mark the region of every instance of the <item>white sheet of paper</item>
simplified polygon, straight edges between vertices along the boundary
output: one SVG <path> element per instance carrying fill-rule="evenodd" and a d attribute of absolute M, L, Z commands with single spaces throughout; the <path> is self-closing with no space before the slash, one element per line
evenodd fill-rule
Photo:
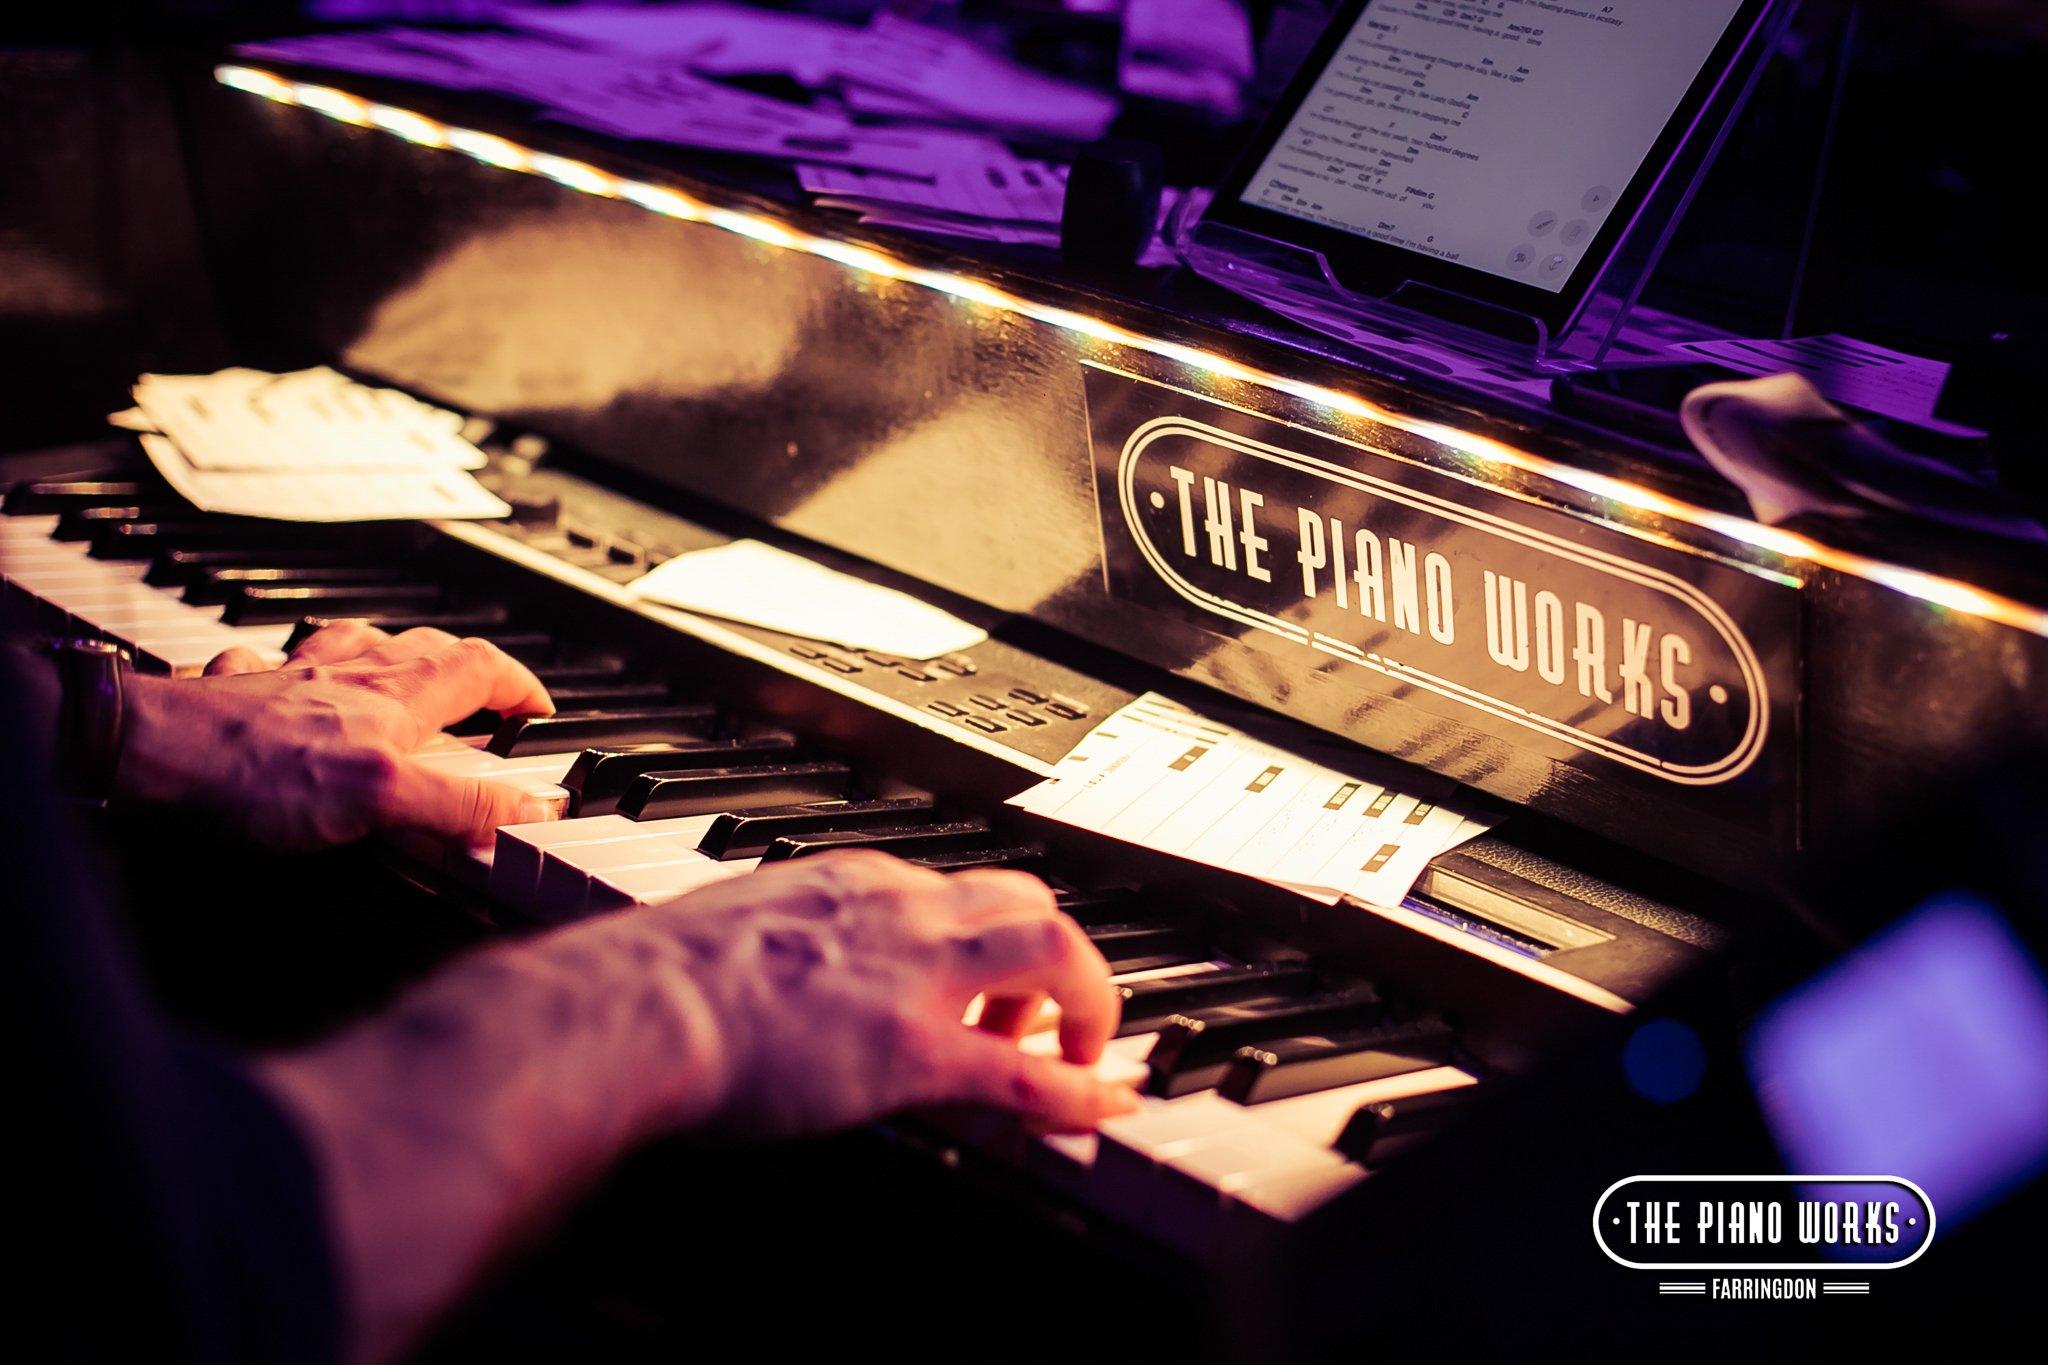
<path fill-rule="evenodd" d="M 672 558 L 636 580 L 629 590 L 644 600 L 850 648 L 865 649 L 921 661 L 960 651 L 987 639 L 985 630 L 904 593 L 876 585 L 758 541 L 742 540 Z"/>
<path fill-rule="evenodd" d="M 460 435 L 460 415 L 426 405 L 396 390 L 361 385 L 326 367 L 278 375 L 238 368 L 207 375 L 144 375 L 133 390 L 138 407 L 152 427 L 173 440 L 188 463 L 204 470 L 420 467 L 477 469 L 487 463 L 483 452 Z"/>
<path fill-rule="evenodd" d="M 510 515 L 510 508 L 464 470 L 448 467 L 281 470 L 202 470 L 185 460 L 174 443 L 164 436 L 145 433 L 139 438 L 152 463 L 174 489 L 202 510 L 226 514 L 305 522 L 494 519 Z"/>
<path fill-rule="evenodd" d="M 507 10 L 500 23 L 621 53 L 682 58 L 698 71 L 716 75 L 785 74 L 810 87 L 830 78 L 835 45 L 853 30 L 834 21 L 731 4 L 707 3 L 640 6 L 585 5 L 570 9 L 529 7 Z"/>
<path fill-rule="evenodd" d="M 1157 695 L 1147 693 L 1105 720 L 1057 766 L 1055 776 L 1012 798 L 1009 804 L 1050 819 L 1270 882 L 1329 904 L 1348 895 L 1376 905 L 1399 905 L 1431 859 L 1487 828 L 1474 814 L 1392 790 L 1266 743 Z"/>
<path fill-rule="evenodd" d="M 796 168 L 801 188 L 814 195 L 907 207 L 929 212 L 987 221 L 1057 225 L 1061 221 L 1067 168 L 1042 161 L 1025 160 L 1006 154 L 977 161 L 961 160 L 936 166 L 928 177 L 896 175 L 835 166 L 800 165 Z"/>
<path fill-rule="evenodd" d="M 1890 349 L 1838 333 L 1783 341 L 1730 339 L 1683 344 L 1673 349 L 1696 355 L 1742 373 L 1760 375 L 1791 372 L 1803 375 L 1830 400 L 1931 429 L 1966 431 L 1935 417 L 1935 408 L 1951 367 L 1947 363 Z"/>
<path fill-rule="evenodd" d="M 1091 141 L 1102 137 L 1120 109 L 1116 98 L 1016 63 L 963 37 L 881 13 L 868 28 L 846 42 L 837 63 L 837 75 L 847 86 L 871 86 L 900 99 L 916 99 L 941 112 L 971 116 L 982 125 L 1032 131 L 1079 141 Z"/>

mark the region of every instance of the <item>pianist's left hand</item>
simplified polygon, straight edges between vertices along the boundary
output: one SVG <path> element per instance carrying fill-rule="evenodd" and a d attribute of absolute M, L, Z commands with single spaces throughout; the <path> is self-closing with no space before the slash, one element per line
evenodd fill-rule
<path fill-rule="evenodd" d="M 246 837 L 277 848 L 310 848 L 344 843 L 385 828 L 412 828 L 466 841 L 485 837 L 499 825 L 546 819 L 549 811 L 508 788 L 439 772 L 406 756 L 444 727 L 485 708 L 508 714 L 548 714 L 554 709 L 545 689 L 529 670 L 488 642 L 420 628 L 392 636 L 361 623 L 345 622 L 310 635 L 281 668 L 271 669 L 246 650 L 232 650 L 213 661 L 203 679 L 181 680 L 136 676 L 129 680 L 116 794 L 130 799 L 208 809 Z"/>

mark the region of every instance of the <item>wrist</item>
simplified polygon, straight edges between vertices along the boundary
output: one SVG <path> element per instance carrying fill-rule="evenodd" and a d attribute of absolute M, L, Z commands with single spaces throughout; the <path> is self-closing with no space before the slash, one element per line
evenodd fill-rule
<path fill-rule="evenodd" d="M 213 749 L 209 736 L 194 733 L 200 717 L 180 714 L 180 695 L 190 696 L 190 686 L 171 679 L 130 674 L 127 683 L 122 744 L 113 773 L 111 795 L 125 799 L 161 804 L 184 800 L 198 793 L 201 783 L 189 756 Z"/>
<path fill-rule="evenodd" d="M 688 947 L 641 915 L 607 917 L 530 941 L 518 950 L 538 953 L 573 987 L 595 1017 L 608 1020 L 601 1030 L 608 1056 L 577 1068 L 587 1077 L 609 1076 L 615 1088 L 603 1107 L 617 1117 L 620 1147 L 662 1134 L 705 1126 L 722 1106 L 730 1081 L 730 1052 L 718 1015 L 697 976 L 698 962 Z"/>

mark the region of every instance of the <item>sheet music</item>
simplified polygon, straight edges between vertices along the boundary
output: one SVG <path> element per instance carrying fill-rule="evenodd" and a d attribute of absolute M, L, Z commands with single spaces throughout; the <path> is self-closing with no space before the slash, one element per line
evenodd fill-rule
<path fill-rule="evenodd" d="M 155 429 L 171 439 L 194 467 L 202 470 L 382 467 L 482 468 L 487 462 L 483 452 L 459 435 L 460 415 L 435 410 L 398 391 L 358 384 L 330 368 L 321 367 L 283 375 L 238 368 L 207 375 L 144 375 L 133 389 L 136 405 Z"/>
<path fill-rule="evenodd" d="M 848 201 L 878 202 L 991 222 L 1057 224 L 1062 216 L 1067 172 L 1063 166 L 1017 158 L 1005 152 L 998 156 L 961 160 L 934 167 L 927 178 L 867 172 L 858 169 L 801 164 L 797 169 L 801 188 L 839 204 Z"/>
<path fill-rule="evenodd" d="M 883 587 L 758 541 L 744 539 L 671 558 L 632 583 L 628 590 L 643 600 L 856 649 L 867 649 L 923 661 L 969 648 L 987 638 L 985 630 L 905 593 Z"/>
<path fill-rule="evenodd" d="M 1156 694 L 1145 694 L 1103 722 L 1058 765 L 1054 776 L 1008 802 L 1032 813 L 1198 862 L 1272 882 L 1328 904 L 1348 896 L 1376 905 L 1399 905 L 1431 859 L 1484 831 L 1488 823 L 1474 811 L 1400 791 L 1276 747 Z"/>
<path fill-rule="evenodd" d="M 1123 13 L 1123 32 L 1118 61 L 1118 86 L 1129 93 L 1210 110 L 1227 118 L 1240 113 L 1242 87 L 1254 74 L 1254 48 L 1251 22 L 1239 0 L 1127 0 Z"/>
<path fill-rule="evenodd" d="M 1687 343 L 1674 348 L 1739 372 L 1758 376 L 1789 372 L 1802 375 L 1831 400 L 1908 423 L 1957 434 L 1976 434 L 1971 429 L 1937 419 L 1935 409 L 1951 368 L 1947 363 L 1889 349 L 1839 333 L 1779 341 L 1734 339 Z"/>
<path fill-rule="evenodd" d="M 208 375 L 144 375 L 133 388 L 137 407 L 110 415 L 110 424 L 140 433 L 144 451 L 171 487 L 200 509 L 225 514 L 311 522 L 411 519 L 488 519 L 509 516 L 511 509 L 467 472 L 486 464 L 484 453 L 462 435 L 462 415 L 421 402 L 397 390 L 364 385 L 322 366 L 281 375 L 237 366 Z"/>
<path fill-rule="evenodd" d="M 492 519 L 509 516 L 511 509 L 465 471 L 453 468 L 383 469 L 364 468 L 289 470 L 200 470 L 184 459 L 172 440 L 148 432 L 139 437 L 146 454 L 171 487 L 201 510 L 223 514 L 307 522 Z"/>
<path fill-rule="evenodd" d="M 1557 292 L 1562 289 L 1737 13 L 1741 0 L 1614 0 L 1576 7 L 1549 0 L 1375 0 L 1357 20 L 1246 187 L 1246 203 Z"/>

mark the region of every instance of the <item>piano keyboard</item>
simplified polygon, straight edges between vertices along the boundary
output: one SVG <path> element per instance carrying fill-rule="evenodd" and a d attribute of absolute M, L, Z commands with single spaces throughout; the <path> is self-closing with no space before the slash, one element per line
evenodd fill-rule
<path fill-rule="evenodd" d="M 150 483 L 100 480 L 32 483 L 10 489 L 0 521 L 0 575 L 44 629 L 98 635 L 126 646 L 144 670 L 192 676 L 221 650 L 242 645 L 272 663 L 327 620 L 356 617 L 394 632 L 422 624 L 490 638 L 534 668 L 560 707 L 552 717 L 475 717 L 421 750 L 417 759 L 558 801 L 566 819 L 502 827 L 490 845 L 465 849 L 397 838 L 399 854 L 504 925 L 542 925 L 670 899 L 768 863 L 848 848 L 881 849 L 930 868 L 1017 867 L 1040 875 L 1108 960 L 1124 1002 L 1123 1023 L 1098 1069 L 1141 1090 L 1142 1107 L 1087 1136 L 1036 1137 L 989 1115 L 948 1133 L 1049 1189 L 1193 1252 L 1213 1251 L 1250 1226 L 1291 1221 L 1364 1178 L 1370 1167 L 1453 1115 L 1475 1079 L 1443 1021 L 1381 997 L 1372 983 L 1280 950 L 1236 943 L 1228 928 L 1142 886 L 1099 885 L 1070 870 L 991 811 L 956 808 L 896 774 L 876 773 L 777 723 L 694 698 L 659 669 L 534 618 L 508 596 L 450 586 L 413 571 L 421 557 L 392 554 L 393 528 L 321 528 L 243 522 L 182 509 Z M 1052 1019 L 1038 1019 L 1023 1046 L 1056 1050 Z"/>

